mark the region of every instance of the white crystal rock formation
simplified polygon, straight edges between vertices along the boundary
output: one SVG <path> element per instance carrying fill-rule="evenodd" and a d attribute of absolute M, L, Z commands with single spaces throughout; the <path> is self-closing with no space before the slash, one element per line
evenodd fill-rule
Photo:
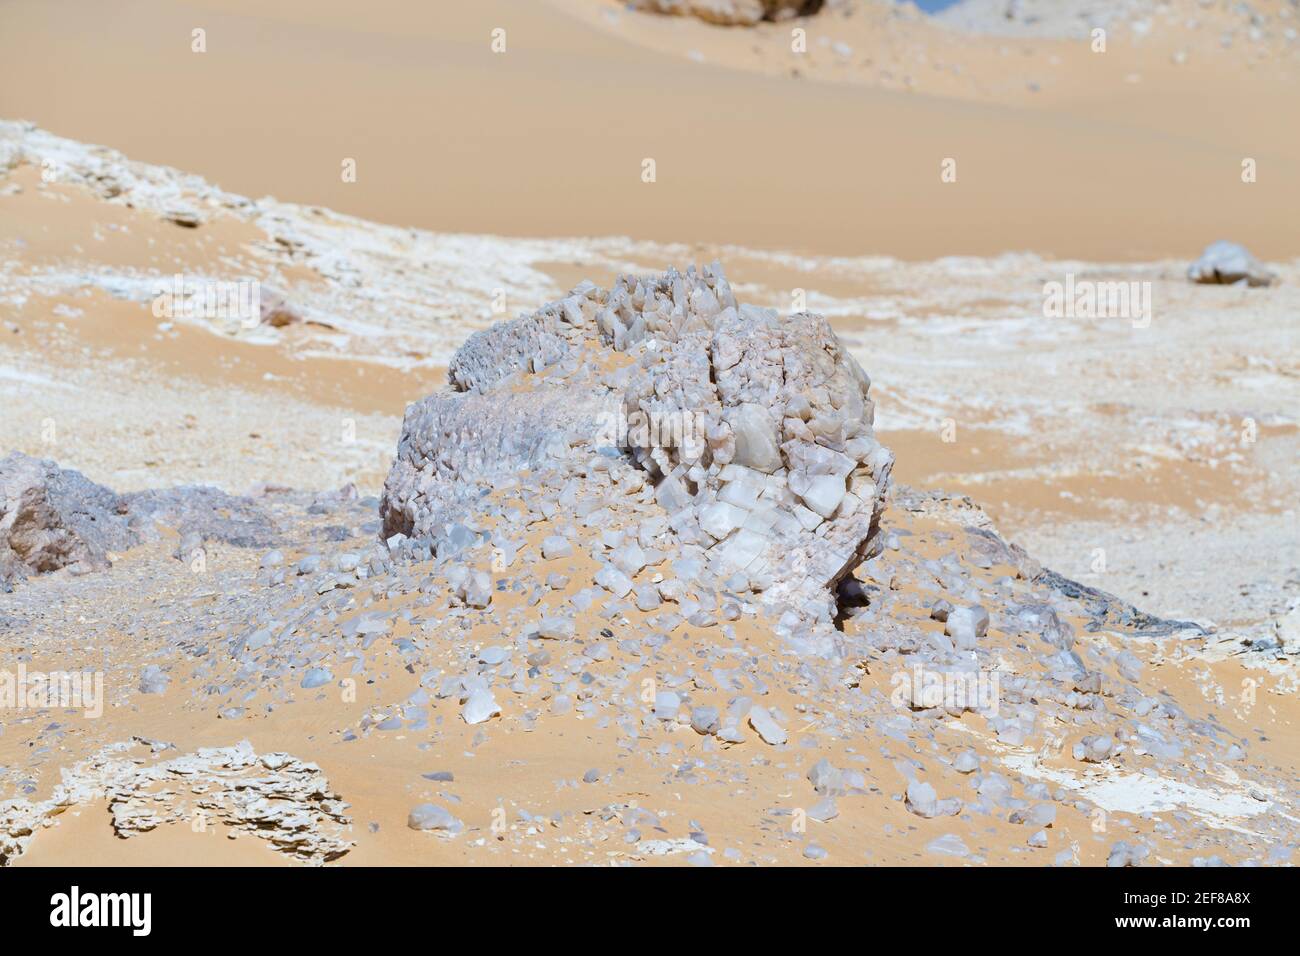
<path fill-rule="evenodd" d="M 583 282 L 564 299 L 476 334 L 458 351 L 449 368 L 450 389 L 410 405 L 382 501 L 383 534 L 427 542 L 443 557 L 477 540 L 475 504 L 509 480 L 556 493 L 562 508 L 593 508 L 581 502 L 597 497 L 614 528 L 653 515 L 660 533 L 639 543 L 677 558 L 697 559 L 704 574 L 733 588 L 739 580 L 792 635 L 812 624 L 822 638 L 831 638 L 836 585 L 854 566 L 878 551 L 877 530 L 894 456 L 874 438 L 869 378 L 820 315 L 787 315 L 738 303 L 719 264 L 651 277 L 622 276 L 609 292 Z M 619 553 L 622 567 L 607 565 L 597 583 L 621 595 L 630 591 L 640 548 Z M 630 463 L 645 479 L 611 481 L 610 471 Z"/>

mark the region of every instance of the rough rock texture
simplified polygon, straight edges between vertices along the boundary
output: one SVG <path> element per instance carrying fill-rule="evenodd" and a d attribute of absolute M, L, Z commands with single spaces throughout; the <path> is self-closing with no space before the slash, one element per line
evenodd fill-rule
<path fill-rule="evenodd" d="M 207 541 L 219 541 L 238 547 L 260 548 L 269 546 L 276 540 L 275 530 L 262 509 L 245 497 L 232 495 L 215 488 L 203 486 L 184 486 L 167 489 L 152 489 L 123 496 L 130 514 L 144 527 L 149 527 L 142 519 L 177 530 L 183 536 L 196 535 Z"/>
<path fill-rule="evenodd" d="M 55 818 L 70 807 L 106 798 L 116 835 L 127 839 L 169 823 L 184 823 L 199 830 L 220 822 L 236 833 L 246 833 L 268 841 L 274 849 L 303 862 L 319 864 L 340 858 L 352 848 L 347 804 L 334 794 L 319 767 L 283 753 L 257 754 L 247 740 L 230 747 L 199 749 L 196 753 L 149 765 L 128 755 L 139 744 L 149 745 L 155 755 L 171 746 L 137 739 L 111 745 L 62 774 L 62 782 L 48 800 L 37 802 L 19 799 L 0 802 L 0 865 L 7 865 L 23 852 L 37 829 L 54 824 Z"/>
<path fill-rule="evenodd" d="M 108 569 L 110 552 L 123 550 L 157 535 L 155 523 L 171 527 L 198 546 L 209 539 L 244 547 L 263 547 L 272 541 L 275 531 L 265 515 L 251 501 L 208 487 L 185 487 L 121 495 L 51 461 L 33 458 L 16 452 L 0 460 L 0 582 L 9 582 L 32 575 L 66 568 L 76 573 Z"/>
<path fill-rule="evenodd" d="M 136 539 L 128 524 L 126 501 L 110 490 L 92 482 L 75 471 L 60 469 L 55 463 L 16 453 L 0 460 L 0 580 L 8 581 L 32 573 L 40 573 L 69 567 L 76 571 L 102 570 L 108 567 L 107 551 L 128 547 Z"/>
<path fill-rule="evenodd" d="M 717 25 L 752 25 L 764 20 L 780 20 L 816 13 L 823 5 L 823 0 L 633 0 L 632 6 L 639 10 L 672 15 L 689 15 Z"/>
<path fill-rule="evenodd" d="M 448 368 L 451 393 L 436 394 L 410 406 L 381 505 L 385 535 L 430 540 L 440 556 L 478 538 L 461 522 L 473 522 L 473 505 L 506 477 L 526 467 L 560 490 L 560 505 L 574 504 L 583 485 L 629 464 L 637 474 L 619 476 L 620 492 L 640 502 L 652 527 L 639 544 L 695 561 L 734 591 L 756 591 L 770 611 L 827 623 L 833 615 L 836 583 L 877 548 L 876 528 L 894 458 L 873 436 L 869 379 L 819 315 L 789 315 L 737 304 L 720 266 L 647 278 L 623 276 L 609 293 L 585 282 L 561 301 L 471 337 Z"/>
<path fill-rule="evenodd" d="M 1276 645 L 1281 652 L 1296 657 L 1300 657 L 1300 599 L 1296 599 L 1286 614 L 1278 618 L 1273 624 Z"/>
<path fill-rule="evenodd" d="M 1250 286 L 1269 286 L 1277 276 L 1269 271 L 1242 246 L 1225 240 L 1218 240 L 1208 245 L 1202 254 L 1188 269 L 1188 277 L 1194 282 L 1204 284 L 1235 284 L 1244 282 Z"/>
<path fill-rule="evenodd" d="M 1129 603 L 1109 593 L 1086 586 L 1045 569 L 1032 579 L 1037 583 L 1041 583 L 1066 596 L 1078 600 L 1086 610 L 1090 619 L 1087 626 L 1089 630 L 1120 627 L 1131 628 L 1135 634 L 1146 637 L 1162 636 L 1184 632 L 1208 633 L 1194 622 L 1165 619 L 1141 611 Z"/>

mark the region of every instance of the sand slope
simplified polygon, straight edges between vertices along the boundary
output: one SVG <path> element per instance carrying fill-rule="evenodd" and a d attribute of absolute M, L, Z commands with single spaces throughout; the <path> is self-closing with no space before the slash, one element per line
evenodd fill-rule
<path fill-rule="evenodd" d="M 995 38 L 956 44 L 946 31 L 932 42 L 958 47 L 978 87 L 907 90 L 736 67 L 738 34 L 696 22 L 620 13 L 616 4 L 481 1 L 429 6 L 386 0 L 371 3 L 135 0 L 110 6 L 88 0 L 12 0 L 0 7 L 0 116 L 29 118 L 57 133 L 121 148 L 135 157 L 192 170 L 239 192 L 318 204 L 386 222 L 508 235 L 622 235 L 667 241 L 712 241 L 840 254 L 883 253 L 912 257 L 1025 249 L 1067 256 L 1120 259 L 1190 254 L 1219 235 L 1248 240 L 1266 257 L 1288 257 L 1300 251 L 1293 224 L 1300 210 L 1300 155 L 1295 124 L 1280 122 L 1296 101 L 1295 67 L 1286 59 L 1257 66 L 1238 57 L 1198 57 L 1172 67 L 1167 37 L 1130 49 L 1119 36 L 1106 56 L 1093 56 L 1073 41 L 1038 41 L 1032 56 Z M 854 58 L 912 57 L 893 35 L 835 25 L 853 40 Z M 1025 61 L 1041 66 L 1042 107 L 1027 93 Z M 1258 183 L 1239 181 L 1243 156 L 1259 161 Z M 958 183 L 940 183 L 940 162 L 958 159 Z M 207 30 L 207 53 L 190 53 L 191 29 Z M 357 159 L 358 182 L 341 183 L 341 162 Z M 507 53 L 491 52 L 490 32 L 507 29 Z M 657 183 L 640 181 L 644 158 L 657 161 Z"/>

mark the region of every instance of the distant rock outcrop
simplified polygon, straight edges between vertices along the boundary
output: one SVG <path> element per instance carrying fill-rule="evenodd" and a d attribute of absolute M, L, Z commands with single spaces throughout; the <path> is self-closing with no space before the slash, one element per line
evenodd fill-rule
<path fill-rule="evenodd" d="M 264 547 L 274 540 L 274 527 L 263 511 L 250 501 L 213 488 L 190 486 L 120 495 L 73 470 L 60 468 L 56 463 L 15 452 L 0 460 L 0 582 L 8 583 L 28 576 L 67 568 L 75 574 L 107 569 L 110 565 L 109 553 L 126 549 L 157 535 L 155 524 L 164 525 L 197 542 L 220 541 L 240 547 Z"/>
<path fill-rule="evenodd" d="M 816 13 L 823 5 L 823 0 L 633 0 L 633 6 L 637 9 L 669 15 L 688 15 L 717 25 L 752 25 L 764 20 L 779 20 Z"/>
<path fill-rule="evenodd" d="M 14 453 L 0 460 L 0 581 L 69 567 L 75 571 L 101 570 L 108 567 L 107 551 L 129 547 L 136 538 L 129 525 L 127 503 L 121 496 L 73 471 L 60 469 L 55 463 Z"/>
<path fill-rule="evenodd" d="M 1223 240 L 1219 240 L 1210 244 L 1196 261 L 1189 266 L 1188 277 L 1194 282 L 1204 284 L 1235 284 L 1243 282 L 1250 286 L 1269 286 L 1277 276 L 1270 272 L 1241 245 Z"/>

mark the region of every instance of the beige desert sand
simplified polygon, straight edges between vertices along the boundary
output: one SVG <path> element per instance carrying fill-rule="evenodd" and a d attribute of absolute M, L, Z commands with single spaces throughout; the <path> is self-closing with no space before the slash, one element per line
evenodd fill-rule
<path fill-rule="evenodd" d="M 1113 841 L 1154 835 L 1163 841 L 1160 862 L 1188 864 L 1194 853 L 1177 848 L 1185 836 L 1211 834 L 1210 848 L 1263 832 L 1268 801 L 1289 799 L 1224 769 L 1213 775 L 1213 788 L 1164 791 L 1141 775 L 1145 759 L 1133 756 L 1122 773 L 1102 766 L 1080 773 L 1066 750 L 1006 745 L 974 714 L 947 721 L 922 753 L 909 738 L 838 738 L 816 719 L 798 720 L 804 702 L 780 688 L 775 670 L 766 704 L 796 715 L 790 747 L 767 753 L 751 732 L 748 744 L 721 745 L 683 725 L 666 725 L 662 740 L 621 741 L 618 726 L 562 713 L 511 712 L 487 725 L 466 725 L 445 702 L 435 706 L 436 723 L 425 731 L 375 729 L 421 686 L 396 645 L 403 638 L 419 638 L 421 630 L 400 613 L 429 606 L 419 594 L 348 607 L 343 619 L 397 613 L 393 632 L 370 648 L 366 670 L 378 677 L 358 683 L 351 696 L 333 687 L 257 694 L 273 706 L 235 719 L 217 717 L 229 700 L 200 692 L 204 678 L 179 676 L 161 695 L 124 694 L 124 683 L 152 655 L 152 641 L 128 632 L 106 634 L 112 652 L 106 720 L 67 719 L 57 762 L 64 767 L 116 740 L 170 743 L 163 757 L 248 739 L 258 753 L 285 751 L 318 764 L 349 804 L 351 847 L 341 865 L 676 863 L 702 848 L 689 834 L 707 832 L 713 860 L 787 865 L 801 862 L 805 836 L 791 817 L 813 806 L 804 775 L 814 758 L 863 772 L 871 783 L 864 795 L 838 800 L 837 816 L 824 823 L 808 819 L 809 835 L 837 864 L 1041 864 L 1060 853 L 1078 865 L 1100 865 Z M 1275 672 L 1185 651 L 1180 638 L 1118 642 L 1118 635 L 1080 633 L 1090 654 L 1112 645 L 1134 653 L 1161 688 L 1235 734 L 1259 735 L 1253 759 L 1280 768 L 1292 766 L 1298 739 L 1294 668 Z M 111 805 L 102 801 L 70 806 L 39 830 L 15 865 L 163 864 L 276 865 L 286 861 L 266 841 L 211 820 L 198 827 L 192 812 L 125 839 L 113 835 Z M 1105 814 L 1062 804 L 1043 854 L 1025 850 L 1025 825 L 979 817 L 927 823 L 909 813 L 897 796 L 907 787 L 907 766 L 918 758 L 936 762 L 971 748 L 987 768 L 1006 768 L 1095 801 Z M 86 582 L 84 598 L 66 611 L 94 625 L 106 622 L 94 607 L 114 593 L 114 615 L 132 616 L 134 601 L 178 600 L 192 609 L 221 599 L 168 554 L 166 543 L 122 555 L 112 574 L 157 582 L 153 595 L 122 596 L 106 575 Z M 0 757 L 37 781 L 29 799 L 46 800 L 60 781 L 43 751 L 47 721 L 35 716 L 15 722 L 0 742 Z M 969 504 L 936 516 L 891 510 L 890 530 L 911 537 L 920 555 L 942 557 L 969 524 L 986 521 Z M 481 650 L 504 642 L 499 624 L 454 611 L 446 626 L 457 630 L 455 642 L 434 641 L 432 663 L 454 669 L 462 648 Z M 448 804 L 466 829 L 455 839 L 412 831 L 404 825 L 409 807 L 426 799 Z M 700 645 L 679 633 L 626 682 L 633 687 L 656 674 L 691 671 Z M 736 644 L 757 659 L 783 660 L 771 631 L 745 622 L 737 628 Z M 586 556 L 545 560 L 539 569 L 570 576 L 556 600 L 575 592 L 596 567 Z M 102 667 L 106 647 L 97 643 L 69 659 L 31 658 L 31 669 Z M 892 693 L 891 670 L 862 663 L 856 683 L 862 693 Z M 577 620 L 580 629 L 612 626 L 642 635 L 653 629 L 643 614 L 608 623 L 593 611 Z M 939 834 L 955 834 L 974 855 L 964 861 L 925 850 Z M 254 571 L 255 555 L 215 549 L 210 560 L 236 574 Z M 942 633 L 923 605 L 924 595 L 900 589 L 896 598 L 913 606 L 919 631 Z M 179 779 L 156 800 L 158 814 L 184 806 L 188 782 Z M 602 682 L 620 683 L 617 662 L 587 660 L 584 666 Z M 726 705 L 726 694 L 697 674 L 695 700 Z M 892 587 L 893 561 L 888 558 L 862 579 L 870 586 Z M 498 595 L 492 617 L 526 611 L 515 594 Z M 981 588 L 1017 569 L 996 563 L 979 573 Z M 143 766 L 161 758 L 142 744 L 130 751 Z M 1247 680 L 1257 691 L 1249 706 L 1234 700 Z M 31 583 L 38 593 L 60 586 L 49 578 Z M 534 549 L 549 529 L 542 527 L 527 542 Z M 658 819 L 652 830 L 641 821 L 648 813 Z M 579 782 L 593 768 L 598 779 Z"/>
<path fill-rule="evenodd" d="M 430 5 L 384 0 L 359 5 L 345 0 L 139 0 L 109 5 L 89 0 L 9 0 L 0 11 L 0 116 L 29 119 L 56 133 L 121 149 L 133 158 L 194 171 L 236 192 L 314 204 L 393 224 L 509 236 L 622 235 L 665 242 L 710 242 L 839 255 L 883 254 L 911 258 L 1030 249 L 1044 255 L 1112 261 L 1192 256 L 1214 237 L 1248 235 L 1256 253 L 1272 260 L 1300 254 L 1293 225 L 1299 214 L 1300 134 L 1290 122 L 1300 80 L 1294 43 L 1266 58 L 1243 38 L 1227 51 L 1218 47 L 1213 13 L 1175 4 L 1148 38 L 1114 30 L 1105 54 L 1093 54 L 1085 40 L 971 38 L 922 21 L 887 18 L 869 3 L 850 18 L 832 15 L 810 19 L 808 65 L 789 54 L 789 23 L 738 32 L 686 19 L 627 12 L 611 0 L 496 0 Z M 1257 160 L 1258 181 L 1242 184 L 1242 159 Z M 945 158 L 957 159 L 957 183 L 939 179 Z M 206 30 L 206 53 L 190 52 L 194 29 Z M 357 182 L 341 182 L 341 163 L 356 160 Z M 490 48 L 495 28 L 506 29 L 506 53 Z M 641 182 L 646 158 L 656 162 L 656 182 Z"/>
<path fill-rule="evenodd" d="M 809 21 L 812 57 L 791 63 L 788 23 L 739 32 L 630 12 L 596 0 L 444 5 L 219 2 L 8 2 L 0 6 L 0 115 L 193 172 L 236 192 L 311 205 L 223 206 L 192 183 L 115 197 L 82 176 L 83 146 L 8 126 L 0 142 L 22 144 L 11 170 L 0 165 L 0 447 L 53 459 L 122 491 L 181 483 L 379 491 L 408 404 L 442 386 L 451 352 L 476 328 L 559 296 L 579 282 L 721 258 L 745 302 L 823 312 L 872 378 L 881 439 L 896 451 L 898 480 L 968 495 L 984 507 L 929 514 L 891 506 L 884 522 L 918 554 L 939 559 L 986 517 L 1049 566 L 1152 611 L 1217 627 L 1203 643 L 1077 629 L 1090 654 L 1135 653 L 1152 689 L 1253 744 L 1250 772 L 1220 774 L 1204 791 L 1146 792 L 1136 756 L 1127 775 L 1078 766 L 1065 751 L 1007 745 L 975 714 L 944 722 L 925 757 L 939 764 L 969 745 L 983 762 L 1106 805 L 1108 825 L 1064 802 L 1044 851 L 1026 850 L 1027 827 L 1002 820 L 919 821 L 902 803 L 914 740 L 841 740 L 794 720 L 787 749 L 723 746 L 680 725 L 628 755 L 615 728 L 571 715 L 512 713 L 471 727 L 444 701 L 430 733 L 374 731 L 420 684 L 393 643 L 420 630 L 401 616 L 426 598 L 380 594 L 365 612 L 397 615 L 352 701 L 334 690 L 266 689 L 240 718 L 198 673 L 178 669 L 165 694 L 135 694 L 135 678 L 167 639 L 171 617 L 189 621 L 257 576 L 258 552 L 213 546 L 207 578 L 173 558 L 175 535 L 118 556 L 112 572 L 72 580 L 62 571 L 0 596 L 0 617 L 48 605 L 55 634 L 0 630 L 2 655 L 32 669 L 109 667 L 110 711 L 103 721 L 41 714 L 4 723 L 1 798 L 45 799 L 75 763 L 132 736 L 175 745 L 163 755 L 132 749 L 143 763 L 238 742 L 316 762 L 350 806 L 352 847 L 342 864 L 683 862 L 707 832 L 714 862 L 808 863 L 789 821 L 810 802 L 805 754 L 868 773 L 873 791 L 838 803 L 838 818 L 807 824 L 832 863 L 1104 863 L 1116 838 L 1161 840 L 1160 862 L 1186 863 L 1213 844 L 1233 861 L 1292 794 L 1260 790 L 1259 772 L 1293 780 L 1300 739 L 1294 661 L 1263 665 L 1242 642 L 1274 634 L 1300 586 L 1295 519 L 1300 289 L 1296 125 L 1275 121 L 1295 103 L 1296 65 L 1284 49 L 1269 58 L 1180 35 L 1116 36 L 1101 58 L 1074 41 L 955 37 L 930 23 L 862 9 L 856 19 Z M 197 833 L 187 818 L 122 840 L 103 800 L 71 807 L 33 838 L 16 864 L 283 864 L 286 856 L 218 821 Z M 151 287 L 175 274 L 259 282 L 283 292 L 294 321 L 249 329 L 154 315 Z M 1151 283 L 1152 324 L 1140 329 L 1125 318 L 1044 318 L 1043 284 L 1066 277 Z M 1186 260 L 1219 235 L 1245 240 L 1281 277 L 1267 290 L 1189 285 Z M 428 799 L 450 806 L 467 831 L 454 841 L 406 828 L 410 806 Z M 456 651 L 501 643 L 496 624 L 455 613 Z M 582 553 L 544 568 L 572 578 L 554 597 L 570 596 L 594 570 Z M 924 633 L 941 633 L 919 594 L 900 583 L 895 596 Z M 779 659 L 775 637 L 745 618 L 734 643 Z M 677 637 L 650 669 L 687 671 L 698 649 Z M 973 859 L 926 851 L 940 832 L 960 836 Z M 202 214 L 195 229 L 159 215 L 170 200 Z M 863 584 L 893 590 L 890 552 Z M 889 673 L 865 670 L 859 688 L 889 695 Z M 975 572 L 981 589 L 1019 572 L 997 564 Z M 773 701 L 796 717 L 801 702 L 774 680 Z M 939 161 L 959 156 L 959 182 L 940 184 Z M 58 73 L 40 55 L 55 37 L 66 54 Z M 1241 183 L 1242 156 L 1259 159 L 1259 182 Z M 508 28 L 508 53 L 490 53 L 493 27 Z M 194 26 L 207 29 L 208 53 L 188 52 Z M 358 158 L 358 182 L 340 183 L 339 162 Z M 628 840 L 651 811 L 664 830 Z M 349 512 L 351 548 L 373 539 Z M 642 157 L 657 158 L 658 182 L 640 182 Z M 602 682 L 617 678 L 612 662 L 586 663 Z M 524 610 L 512 592 L 498 599 L 502 615 Z"/>

